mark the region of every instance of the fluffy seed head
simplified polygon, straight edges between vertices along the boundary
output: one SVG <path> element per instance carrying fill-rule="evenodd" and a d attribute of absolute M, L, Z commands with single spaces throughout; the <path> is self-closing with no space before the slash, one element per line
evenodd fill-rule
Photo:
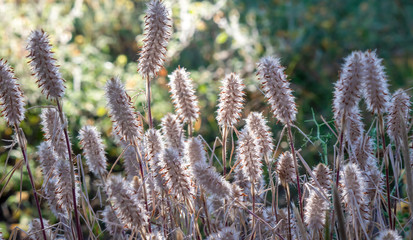
<path fill-rule="evenodd" d="M 66 159 L 68 154 L 67 153 L 67 147 L 65 137 L 63 130 L 63 125 L 61 122 L 58 111 L 54 108 L 46 108 L 42 110 L 41 116 L 41 123 L 44 134 L 45 139 L 50 142 L 50 144 L 53 148 L 54 151 L 58 154 L 59 158 Z"/>
<path fill-rule="evenodd" d="M 210 235 L 207 239 L 208 240 L 236 240 L 240 239 L 240 232 L 235 229 L 236 228 L 230 227 L 225 227 L 218 232 Z"/>
<path fill-rule="evenodd" d="M 357 146 L 359 143 L 359 141 L 364 133 L 364 126 L 359 109 L 356 105 L 355 107 L 348 112 L 347 111 L 346 122 L 345 120 L 346 125 L 345 132 L 345 136 L 347 141 L 353 148 Z"/>
<path fill-rule="evenodd" d="M 181 123 L 176 115 L 172 114 L 167 114 L 166 116 L 162 118 L 161 123 L 162 127 L 162 131 L 165 141 L 166 147 L 169 148 L 173 148 L 177 149 L 179 153 L 182 153 L 184 149 L 184 135 L 182 123 Z"/>
<path fill-rule="evenodd" d="M 58 160 L 58 157 L 56 153 L 51 146 L 49 141 L 45 141 L 40 144 L 38 148 L 38 152 L 37 153 L 39 162 L 42 169 L 42 172 L 45 179 L 48 178 L 50 173 L 53 169 Z"/>
<path fill-rule="evenodd" d="M 195 121 L 199 116 L 199 112 L 198 101 L 193 87 L 192 80 L 189 76 L 189 72 L 187 72 L 185 68 L 177 68 L 170 76 L 169 74 L 170 83 L 169 83 L 171 95 L 176 111 L 177 115 L 182 119 L 182 123 L 188 122 L 190 123 Z"/>
<path fill-rule="evenodd" d="M 61 218 L 70 219 L 70 214 L 73 207 L 72 186 L 69 162 L 67 161 L 59 160 L 56 165 L 54 174 L 56 178 L 56 188 L 55 193 L 58 207 L 63 211 L 63 215 L 60 216 Z M 79 198 L 81 194 L 80 189 L 79 183 L 76 179 L 75 183 L 76 195 L 77 199 L 76 200 L 77 204 L 79 204 Z"/>
<path fill-rule="evenodd" d="M 281 154 L 278 161 L 277 170 L 278 177 L 281 184 L 286 185 L 290 183 L 293 183 L 296 176 L 294 166 L 293 157 L 291 153 L 287 151 Z"/>
<path fill-rule="evenodd" d="M 107 100 L 112 122 L 114 122 L 114 130 L 121 138 L 121 139 L 133 144 L 135 140 L 142 140 L 143 136 L 143 127 L 140 121 L 139 121 L 131 100 L 130 96 L 127 94 L 124 86 L 119 79 L 120 78 L 115 77 L 108 80 L 105 87 Z"/>
<path fill-rule="evenodd" d="M 40 219 L 38 218 L 34 218 L 29 224 L 29 228 L 28 232 L 27 232 L 30 240 L 42 240 L 44 239 L 42 231 Z M 55 239 L 53 236 L 53 234 L 48 220 L 43 219 L 44 229 L 46 236 L 47 239 Z"/>
<path fill-rule="evenodd" d="M 185 155 L 188 159 L 191 164 L 192 165 L 193 165 L 197 163 L 206 163 L 207 159 L 206 158 L 206 153 L 204 147 L 200 138 L 198 137 L 193 137 L 189 139 L 188 140 L 185 145 Z"/>
<path fill-rule="evenodd" d="M 226 75 L 222 82 L 221 91 L 219 95 L 219 101 L 217 113 L 217 118 L 218 124 L 222 127 L 230 127 L 236 124 L 240 118 L 243 107 L 245 93 L 243 91 L 245 87 L 242 80 L 238 74 L 232 73 L 227 75 Z"/>
<path fill-rule="evenodd" d="M 44 195 L 50 208 L 52 212 L 56 217 L 57 218 L 62 221 L 66 221 L 67 218 L 68 220 L 68 216 L 66 215 L 67 211 L 63 207 L 58 204 L 56 191 L 58 190 L 57 183 L 57 179 L 54 175 L 55 171 L 53 171 L 49 179 L 44 181 L 43 183 Z"/>
<path fill-rule="evenodd" d="M 167 49 L 167 45 L 172 32 L 172 22 L 170 18 L 170 13 L 161 0 L 153 0 L 148 3 L 145 19 L 144 40 L 143 39 L 144 44 L 142 48 L 140 58 L 139 56 L 138 70 L 143 77 L 150 80 L 151 79 L 158 74 L 164 62 Z"/>
<path fill-rule="evenodd" d="M 225 198 L 230 199 L 233 197 L 231 184 L 227 181 L 221 176 L 217 173 L 214 167 L 210 167 L 207 163 L 203 162 L 198 162 L 192 165 L 192 170 L 194 177 L 199 185 L 200 185 L 209 193 L 221 199 Z"/>
<path fill-rule="evenodd" d="M 94 126 L 84 126 L 80 131 L 79 138 L 81 147 L 85 156 L 89 170 L 93 172 L 97 176 L 103 175 L 102 176 L 106 173 L 107 161 L 105 154 L 103 142 L 101 138 L 101 135 Z"/>
<path fill-rule="evenodd" d="M 110 206 L 106 206 L 102 214 L 103 216 L 103 222 L 105 223 L 106 229 L 113 238 L 118 239 L 123 239 L 122 233 L 123 229 L 123 226 L 120 221 L 117 217 L 115 213 Z"/>
<path fill-rule="evenodd" d="M 267 126 L 267 122 L 262 114 L 262 113 L 255 112 L 251 112 L 246 120 L 246 127 L 253 138 L 257 139 L 258 140 L 258 144 L 261 146 L 261 150 L 263 154 L 267 156 L 271 154 L 273 150 L 274 146 L 273 143 L 272 134 L 269 127 Z"/>
<path fill-rule="evenodd" d="M 393 230 L 388 229 L 380 232 L 379 237 L 378 236 L 377 240 L 402 240 L 402 238 L 397 232 Z"/>
<path fill-rule="evenodd" d="M 323 190 L 328 192 L 331 188 L 331 179 L 332 181 L 331 175 L 331 171 L 325 164 L 321 163 L 319 163 L 312 171 L 319 184 L 320 184 L 323 189 Z M 312 185 L 317 187 L 318 185 L 315 184 L 314 180 L 312 180 Z"/>
<path fill-rule="evenodd" d="M 335 83 L 333 103 L 333 107 L 334 117 L 337 122 L 341 122 L 341 117 L 344 112 L 348 113 L 355 107 L 358 105 L 360 99 L 361 91 L 360 86 L 364 80 L 365 76 L 365 69 L 363 63 L 364 54 L 359 51 L 354 51 L 344 59 L 344 63 L 341 69 L 339 80 Z"/>
<path fill-rule="evenodd" d="M 374 200 L 380 198 L 381 194 L 383 194 L 384 190 L 385 183 L 384 182 L 384 177 L 383 173 L 379 170 L 377 159 L 373 157 L 369 157 L 366 164 L 365 170 L 363 170 L 363 175 L 365 176 L 366 182 L 366 194 L 370 203 L 374 202 Z"/>
<path fill-rule="evenodd" d="M 14 74 L 13 70 L 5 60 L 0 59 L 0 97 L 1 115 L 4 116 L 9 126 L 19 125 L 24 118 L 25 111 L 24 106 L 25 106 L 23 93 L 20 87 Z"/>
<path fill-rule="evenodd" d="M 306 199 L 306 204 L 304 208 L 305 213 L 304 218 L 305 223 L 306 223 L 309 228 L 312 231 L 316 233 L 324 228 L 325 222 L 325 218 L 328 207 L 328 205 L 327 201 L 314 190 L 311 190 L 309 195 Z"/>
<path fill-rule="evenodd" d="M 145 209 L 140 201 L 134 196 L 134 192 L 130 185 L 128 181 L 126 181 L 120 176 L 116 176 L 112 175 L 108 182 L 107 181 L 106 191 L 111 202 L 112 202 L 116 215 L 120 222 L 129 228 L 134 229 L 138 229 L 141 227 L 146 226 L 148 219 Z"/>
<path fill-rule="evenodd" d="M 388 88 L 387 78 L 384 67 L 382 63 L 382 59 L 377 57 L 376 51 L 366 51 L 364 54 L 364 59 L 363 59 L 365 71 L 365 76 L 363 84 L 362 83 L 364 97 L 367 104 L 367 109 L 371 112 L 375 114 L 381 113 L 382 114 L 387 112 L 389 101 L 389 96 L 390 96 Z"/>
<path fill-rule="evenodd" d="M 162 175 L 162 169 L 163 165 L 161 161 L 160 157 L 165 148 L 163 140 L 160 131 L 153 129 L 149 129 L 145 135 L 145 148 L 146 158 L 150 165 L 150 170 L 151 170 L 150 174 L 152 174 L 154 181 L 156 191 L 162 192 L 162 190 L 166 190 L 166 184 L 165 179 Z"/>
<path fill-rule="evenodd" d="M 292 124 L 296 119 L 297 110 L 294 98 L 287 76 L 284 72 L 285 68 L 281 64 L 279 58 L 269 56 L 261 59 L 257 65 L 257 74 L 266 98 L 270 106 L 274 116 L 275 117 L 284 124 Z"/>
<path fill-rule="evenodd" d="M 349 221 L 353 223 L 364 224 L 369 218 L 368 203 L 366 194 L 366 180 L 361 171 L 358 165 L 354 163 L 349 163 L 345 165 L 341 175 L 340 181 L 342 189 L 343 195 L 343 200 L 345 204 L 347 211 L 349 214 Z M 359 214 L 363 218 L 359 220 Z"/>
<path fill-rule="evenodd" d="M 32 73 L 37 79 L 38 86 L 42 89 L 42 93 L 48 98 L 56 100 L 64 96 L 65 87 L 64 84 L 64 80 L 61 75 L 57 61 L 54 57 L 54 54 L 52 50 L 52 46 L 49 41 L 49 37 L 47 33 L 42 30 L 36 30 L 31 32 L 28 40 L 28 44 L 26 48 L 29 52 L 28 58 L 30 59 L 29 64 L 30 62 Z"/>
<path fill-rule="evenodd" d="M 237 152 L 237 156 L 242 166 L 242 171 L 244 175 L 250 182 L 255 184 L 259 182 L 261 175 L 262 177 L 261 160 L 261 147 L 256 140 L 250 134 L 246 128 L 245 128 L 240 132 L 239 136 Z"/>
<path fill-rule="evenodd" d="M 192 184 L 192 175 L 188 168 L 188 165 L 184 163 L 183 159 L 179 155 L 177 151 L 171 148 L 166 149 L 161 156 L 161 160 L 163 164 L 165 179 L 166 180 L 169 191 L 176 199 L 184 201 L 185 200 L 190 200 L 194 194 L 194 190 Z"/>
<path fill-rule="evenodd" d="M 402 137 L 402 126 L 408 127 L 409 122 L 410 118 L 410 96 L 403 90 L 399 88 L 394 94 L 390 105 L 388 109 L 389 110 L 388 121 L 388 125 L 387 132 L 391 140 L 395 142 L 399 146 L 401 145 Z M 407 128 L 405 131 L 407 132 Z"/>

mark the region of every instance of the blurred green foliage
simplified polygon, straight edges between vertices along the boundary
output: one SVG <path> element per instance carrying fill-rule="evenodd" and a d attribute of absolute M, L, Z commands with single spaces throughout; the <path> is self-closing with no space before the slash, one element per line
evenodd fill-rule
<path fill-rule="evenodd" d="M 166 112 L 174 110 L 169 99 L 167 75 L 179 65 L 189 70 L 197 88 L 202 116 L 195 130 L 211 143 L 219 131 L 215 119 L 216 104 L 220 81 L 225 74 L 235 71 L 245 79 L 248 98 L 244 115 L 251 111 L 264 111 L 271 120 L 270 124 L 277 139 L 281 128 L 271 116 L 260 92 L 255 73 L 255 63 L 264 55 L 279 54 L 291 80 L 299 108 L 298 125 L 303 131 L 324 141 L 331 139 L 331 135 L 322 135 L 328 130 L 321 125 L 320 114 L 327 119 L 331 118 L 331 103 L 333 84 L 336 80 L 342 59 L 353 50 L 377 49 L 380 57 L 384 59 L 392 90 L 401 87 L 407 88 L 413 79 L 413 2 L 408 0 L 383 1 L 367 0 L 332 1 L 328 0 L 302 1 L 267 0 L 259 1 L 237 0 L 233 1 L 219 0 L 213 1 L 165 0 L 173 12 L 174 32 L 168 50 L 167 62 L 159 77 L 153 81 L 153 113 L 157 124 Z M 0 58 L 5 58 L 14 67 L 26 96 L 29 109 L 22 126 L 29 142 L 29 156 L 31 160 L 36 158 L 36 148 L 43 139 L 39 124 L 40 106 L 52 104 L 42 96 L 28 67 L 25 48 L 26 40 L 32 29 L 41 28 L 49 33 L 67 87 L 64 102 L 75 153 L 80 153 L 76 139 L 78 130 L 86 123 L 95 124 L 104 134 L 109 157 L 113 161 L 119 153 L 110 137 L 111 123 L 107 115 L 104 87 L 106 80 L 113 76 L 119 76 L 124 81 L 140 112 L 144 112 L 144 84 L 137 72 L 138 49 L 141 44 L 145 1 L 115 0 L 86 0 L 64 1 L 45 0 L 33 1 L 0 1 Z M 34 209 L 24 200 L 18 212 L 20 172 L 16 171 L 1 198 L 0 227 L 7 236 L 5 225 L 16 224 L 25 229 Z M 5 125 L 4 120 L 0 120 L 0 166 L 5 166 L 8 151 L 6 147 L 13 131 Z M 307 154 L 310 165 L 321 160 L 326 162 L 328 149 L 321 140 L 316 145 L 310 146 Z M 9 164 L 0 172 L 11 170 L 17 159 L 22 160 L 19 151 L 11 150 Z M 24 170 L 23 192 L 31 190 Z M 41 173 L 37 170 L 35 175 L 39 178 Z"/>

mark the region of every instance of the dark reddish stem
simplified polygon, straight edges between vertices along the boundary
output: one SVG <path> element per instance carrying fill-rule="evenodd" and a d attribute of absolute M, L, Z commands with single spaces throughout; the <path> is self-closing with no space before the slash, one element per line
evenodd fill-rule
<path fill-rule="evenodd" d="M 29 164 L 29 163 L 26 152 L 26 148 L 24 144 L 22 142 L 22 134 L 21 134 L 18 126 L 16 124 L 15 126 L 15 131 L 17 132 L 18 136 L 18 140 L 26 166 L 28 173 L 31 185 L 34 193 L 34 197 L 39 216 L 41 227 L 42 233 L 44 240 L 48 240 L 47 239 L 44 227 L 43 219 L 37 194 L 34 181 Z"/>
<path fill-rule="evenodd" d="M 153 121 L 151 111 L 151 89 L 150 80 L 148 77 L 146 80 L 146 97 L 148 110 L 147 110 L 149 126 L 151 128 L 153 128 Z"/>
<path fill-rule="evenodd" d="M 71 174 L 72 189 L 72 193 L 74 209 L 74 213 L 75 217 L 76 227 L 78 238 L 79 240 L 83 240 L 83 236 L 81 230 L 80 221 L 78 213 L 76 195 L 75 175 L 74 170 L 71 154 L 71 148 L 69 139 L 68 135 L 67 126 L 64 125 L 64 120 L 62 108 L 59 100 L 56 100 L 59 113 L 61 124 L 62 124 L 65 137 L 68 154 L 68 158 Z"/>

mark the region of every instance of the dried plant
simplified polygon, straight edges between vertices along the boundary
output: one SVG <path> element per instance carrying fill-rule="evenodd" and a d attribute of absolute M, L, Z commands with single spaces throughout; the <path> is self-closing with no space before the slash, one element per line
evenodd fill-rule
<path fill-rule="evenodd" d="M 283 184 L 284 186 L 288 184 L 293 182 L 296 176 L 295 174 L 292 155 L 289 151 L 282 153 L 279 158 L 277 166 L 277 175 L 279 179 L 279 182 Z"/>
<path fill-rule="evenodd" d="M 172 148 L 176 149 L 180 153 L 182 153 L 184 149 L 184 132 L 182 124 L 179 120 L 177 116 L 172 114 L 167 114 L 166 116 L 162 118 L 162 133 L 165 140 L 165 146 L 168 148 Z"/>
<path fill-rule="evenodd" d="M 38 86 L 42 89 L 42 93 L 49 99 L 56 100 L 63 97 L 65 91 L 64 80 L 61 75 L 57 61 L 54 57 L 54 53 L 52 51 L 52 46 L 50 43 L 48 34 L 42 30 L 36 30 L 31 32 L 28 41 L 27 49 L 29 52 L 28 58 L 30 59 L 29 63 L 30 63 L 33 74 L 37 79 Z"/>
<path fill-rule="evenodd" d="M 402 239 L 399 234 L 396 231 L 392 230 L 388 230 L 390 229 L 381 231 L 379 237 L 378 236 L 377 240 L 402 240 Z"/>
<path fill-rule="evenodd" d="M 40 221 L 37 217 L 36 219 L 33 219 L 29 224 L 28 236 L 30 240 L 43 240 L 42 228 L 41 227 Z M 52 231 L 48 221 L 46 221 L 48 220 L 44 221 L 44 225 L 47 239 L 55 239 Z"/>
<path fill-rule="evenodd" d="M 81 147 L 82 147 L 85 158 L 86 158 L 89 169 L 91 171 L 98 176 L 102 176 L 106 174 L 106 169 L 107 161 L 104 150 L 105 147 L 101 138 L 101 135 L 94 126 L 84 126 L 80 131 L 79 138 Z"/>
<path fill-rule="evenodd" d="M 402 126 L 409 126 L 410 114 L 410 96 L 403 90 L 399 88 L 393 95 L 390 105 L 388 109 L 389 110 L 387 132 L 391 140 L 395 142 L 397 146 L 401 146 L 402 140 Z"/>
<path fill-rule="evenodd" d="M 255 112 L 251 112 L 246 120 L 246 127 L 253 138 L 257 139 L 261 149 L 261 152 L 266 156 L 270 155 L 272 152 L 274 147 L 273 143 L 272 134 L 269 127 L 267 126 L 267 122 L 263 116 L 262 113 Z"/>

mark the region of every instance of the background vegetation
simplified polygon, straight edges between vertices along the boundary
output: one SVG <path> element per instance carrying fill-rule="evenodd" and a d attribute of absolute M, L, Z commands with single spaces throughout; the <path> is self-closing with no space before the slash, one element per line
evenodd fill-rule
<path fill-rule="evenodd" d="M 316 1 L 280 0 L 249 1 L 245 0 L 225 1 L 164 0 L 173 9 L 174 31 L 168 50 L 166 66 L 153 84 L 153 113 L 157 124 L 166 112 L 174 110 L 169 99 L 167 75 L 179 66 L 187 68 L 195 82 L 201 109 L 201 118 L 194 129 L 212 143 L 218 131 L 215 114 L 220 82 L 226 73 L 237 72 L 246 80 L 248 103 L 244 112 L 245 117 L 251 109 L 265 112 L 266 116 L 271 117 L 266 106 L 255 75 L 255 64 L 261 56 L 276 54 L 281 56 L 291 80 L 299 108 L 298 123 L 303 131 L 316 138 L 317 127 L 313 119 L 313 111 L 316 122 L 321 122 L 319 115 L 331 120 L 331 104 L 333 84 L 338 79 L 338 71 L 343 58 L 353 50 L 377 49 L 386 67 L 392 90 L 412 85 L 413 77 L 413 2 L 407 0 L 385 1 L 358 1 L 354 0 L 342 1 L 320 0 Z M 75 153 L 80 153 L 76 137 L 79 129 L 86 123 L 93 123 L 103 132 L 109 158 L 113 163 L 119 151 L 115 146 L 111 137 L 111 122 L 107 115 L 103 86 L 109 77 L 118 75 L 127 85 L 139 111 L 144 112 L 144 82 L 137 73 L 138 45 L 142 38 L 145 1 L 115 0 L 86 0 L 64 1 L 45 0 L 33 1 L 0 1 L 0 58 L 6 58 L 14 68 L 27 98 L 29 110 L 22 125 L 29 143 L 29 157 L 35 167 L 36 148 L 42 139 L 38 106 L 49 104 L 38 89 L 27 63 L 26 40 L 32 29 L 42 28 L 50 34 L 67 88 L 64 100 L 64 109 L 68 118 Z M 24 170 L 22 187 L 20 173 L 15 173 L 0 199 L 0 228 L 7 238 L 10 229 L 17 226 L 25 229 L 36 210 L 30 197 L 30 184 Z M 0 173 L 10 171 L 16 159 L 21 159 L 20 151 L 6 149 L 12 134 L 2 117 L 0 121 Z M 318 140 L 315 145 L 306 149 L 306 160 L 312 165 L 320 160 L 317 145 L 323 142 Z M 321 140 L 326 141 L 330 139 L 327 128 L 321 127 Z M 281 127 L 271 118 L 271 126 L 276 137 Z M 51 213 L 45 213 L 45 218 L 53 218 Z M 41 177 L 41 172 L 37 170 L 35 175 Z M 10 157 L 6 165 L 9 152 Z"/>

